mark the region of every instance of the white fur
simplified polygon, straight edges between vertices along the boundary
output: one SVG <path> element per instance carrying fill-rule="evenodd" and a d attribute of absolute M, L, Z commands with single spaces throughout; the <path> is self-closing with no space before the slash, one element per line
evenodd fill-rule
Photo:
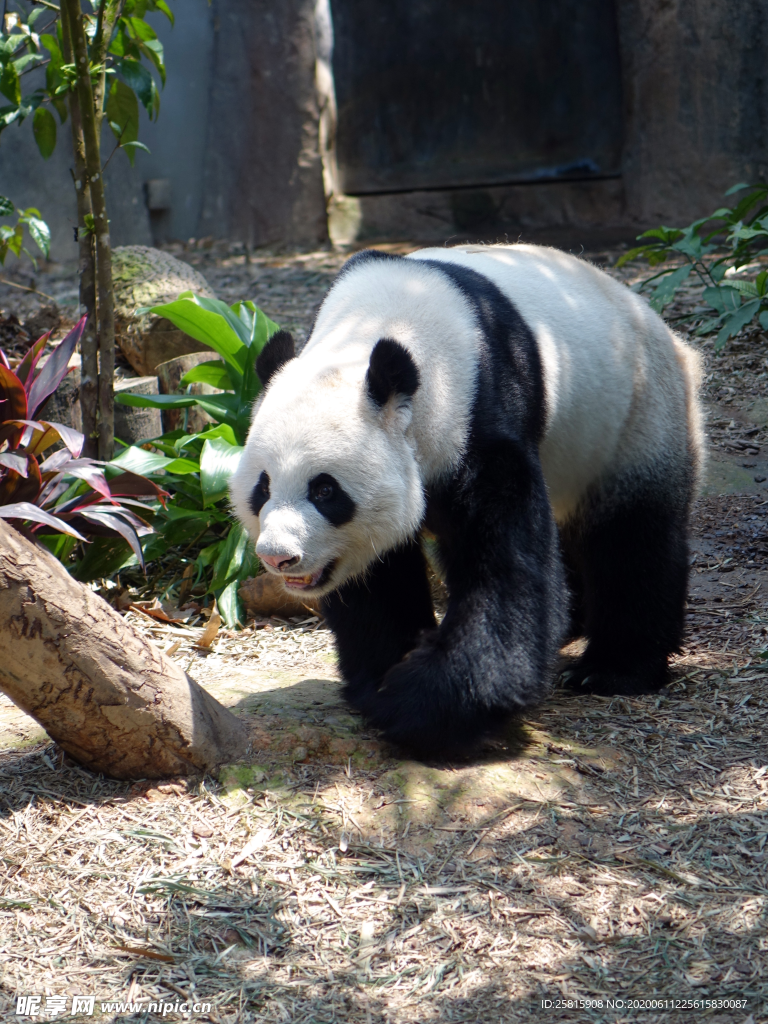
<path fill-rule="evenodd" d="M 586 262 L 553 249 L 520 245 L 421 250 L 402 261 L 370 260 L 343 274 L 323 303 L 312 335 L 301 355 L 281 368 L 256 406 L 246 448 L 230 488 L 236 512 L 254 538 L 259 554 L 299 556 L 296 574 L 314 573 L 335 558 L 336 568 L 323 593 L 365 570 L 374 558 L 413 535 L 424 513 L 424 487 L 456 467 L 466 444 L 475 392 L 479 336 L 470 305 L 445 275 L 419 261 L 427 259 L 460 264 L 489 277 L 514 304 L 534 333 L 542 358 L 546 395 L 546 431 L 539 451 L 556 519 L 561 522 L 572 514 L 590 486 L 617 472 L 675 470 L 689 454 L 685 438 L 689 429 L 695 451 L 700 448 L 701 430 L 697 401 L 698 359 L 639 297 Z M 393 338 L 410 350 L 422 380 L 413 400 L 393 399 L 379 412 L 365 393 L 365 376 L 373 346 L 381 337 Z M 307 482 L 323 471 L 335 477 L 357 504 L 357 514 L 348 525 L 332 527 L 307 499 Z M 249 511 L 249 495 L 263 470 L 270 476 L 271 496 L 258 519 Z"/>
<path fill-rule="evenodd" d="M 656 472 L 678 468 L 681 459 L 700 452 L 702 431 L 697 395 L 700 374 L 698 355 L 675 336 L 643 299 L 587 262 L 554 249 L 528 245 L 506 246 L 465 246 L 448 249 L 424 249 L 410 255 L 410 260 L 437 260 L 466 266 L 492 280 L 517 308 L 536 337 L 543 365 L 548 419 L 540 453 L 555 517 L 560 523 L 573 513 L 589 486 L 620 471 Z M 686 434 L 690 430 L 693 452 L 687 451 Z"/>

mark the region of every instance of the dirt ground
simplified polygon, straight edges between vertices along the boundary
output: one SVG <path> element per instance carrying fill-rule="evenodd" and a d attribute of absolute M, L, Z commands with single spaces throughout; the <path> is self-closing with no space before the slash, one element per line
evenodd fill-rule
<path fill-rule="evenodd" d="M 127 613 L 221 701 L 248 718 L 257 752 L 249 763 L 227 766 L 216 779 L 131 785 L 96 778 L 70 762 L 29 719 L 0 697 L 0 1014 L 13 1020 L 17 995 L 96 996 L 94 1020 L 144 1021 L 163 1016 L 149 1002 L 172 1003 L 164 1019 L 185 1019 L 173 1006 L 196 1001 L 212 1004 L 190 1018 L 228 1024 L 251 1022 L 398 1024 L 409 1022 L 714 1022 L 768 1022 L 768 869 L 768 764 L 765 683 L 768 659 L 768 339 L 759 333 L 739 339 L 717 358 L 710 342 L 695 342 L 704 355 L 710 458 L 706 486 L 694 509 L 688 634 L 670 686 L 660 695 L 635 699 L 579 698 L 559 691 L 473 763 L 425 764 L 401 760 L 364 729 L 342 704 L 329 631 L 315 618 L 220 633 L 210 655 L 193 648 L 201 629 Z M 229 248 L 177 250 L 203 272 L 223 299 L 251 297 L 274 319 L 306 338 L 316 306 L 345 256 L 335 253 L 245 255 Z M 71 268 L 53 268 L 34 282 L 65 310 L 77 300 Z M 50 300 L 0 284 L 0 309 L 28 316 Z M 616 272 L 614 251 L 589 257 L 630 282 L 643 271 L 635 265 Z M 696 307 L 691 289 L 666 311 L 671 319 Z M 116 1000 L 134 1008 L 100 1008 Z"/>

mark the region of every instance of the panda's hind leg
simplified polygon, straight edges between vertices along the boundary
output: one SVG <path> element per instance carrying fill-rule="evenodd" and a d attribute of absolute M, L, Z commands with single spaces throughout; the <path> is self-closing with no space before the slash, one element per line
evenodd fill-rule
<path fill-rule="evenodd" d="M 583 656 L 562 675 L 567 686 L 575 691 L 607 695 L 634 695 L 658 691 L 668 680 L 668 657 L 680 648 L 684 627 L 684 612 L 689 566 L 687 534 L 691 487 L 682 481 L 679 487 L 646 485 L 617 487 L 590 500 L 578 515 L 561 529 L 561 541 L 568 560 L 579 574 L 583 613 L 583 632 L 589 642 Z"/>

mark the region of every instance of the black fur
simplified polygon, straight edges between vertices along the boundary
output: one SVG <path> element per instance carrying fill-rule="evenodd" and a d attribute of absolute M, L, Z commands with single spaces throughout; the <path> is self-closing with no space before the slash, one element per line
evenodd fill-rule
<path fill-rule="evenodd" d="M 383 338 L 378 341 L 372 351 L 366 376 L 366 385 L 368 393 L 377 406 L 383 407 L 392 395 L 398 394 L 411 397 L 419 387 L 419 371 L 410 354 L 401 344 L 391 339 Z"/>
<path fill-rule="evenodd" d="M 536 340 L 512 305 L 491 282 L 470 270 L 435 262 L 430 264 L 449 277 L 473 305 L 483 337 L 471 430 L 463 460 L 451 478 L 429 488 L 426 525 L 437 537 L 451 601 L 441 627 L 431 630 L 423 562 L 410 558 L 407 574 L 395 553 L 384 556 L 363 583 L 349 583 L 325 601 L 328 620 L 335 633 L 342 673 L 347 681 L 347 698 L 388 738 L 420 755 L 445 755 L 471 746 L 513 712 L 539 700 L 547 690 L 549 672 L 564 625 L 564 585 L 557 538 L 537 453 L 543 425 L 544 393 Z M 417 612 L 405 617 L 403 605 L 411 593 L 419 595 Z M 405 585 L 395 585 L 390 577 L 397 570 Z"/>
<path fill-rule="evenodd" d="M 256 362 L 256 373 L 263 387 L 266 388 L 270 380 L 283 365 L 295 357 L 295 349 L 294 340 L 290 332 L 282 329 L 273 334 L 258 356 Z"/>
<path fill-rule="evenodd" d="M 270 478 L 264 470 L 261 474 L 257 483 L 254 487 L 250 497 L 250 508 L 254 516 L 258 517 L 264 504 L 269 500 L 270 494 Z"/>
<path fill-rule="evenodd" d="M 684 606 L 689 572 L 687 530 L 690 494 L 693 480 L 619 484 L 601 489 L 561 531 L 564 554 L 571 571 L 576 608 L 572 634 L 582 633 L 589 639 L 585 654 L 563 675 L 568 687 L 579 692 L 629 695 L 655 692 L 668 681 L 667 658 L 680 649 L 684 628 Z"/>
<path fill-rule="evenodd" d="M 339 527 L 351 521 L 355 513 L 356 505 L 351 496 L 346 492 L 332 475 L 325 473 L 321 473 L 310 481 L 308 489 L 308 499 L 322 515 L 335 526 Z"/>
<path fill-rule="evenodd" d="M 382 678 L 386 669 L 400 662 L 416 644 L 424 631 L 435 631 L 436 625 L 424 558 L 418 543 L 414 541 L 389 552 L 373 563 L 363 579 L 351 579 L 322 600 L 323 612 L 335 635 L 341 673 L 346 683 L 345 696 L 354 705 L 359 704 Z"/>

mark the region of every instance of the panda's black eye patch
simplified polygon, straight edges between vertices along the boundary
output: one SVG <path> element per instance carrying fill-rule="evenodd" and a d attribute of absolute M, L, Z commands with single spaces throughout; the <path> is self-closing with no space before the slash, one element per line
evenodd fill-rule
<path fill-rule="evenodd" d="M 350 521 L 354 515 L 356 506 L 354 501 L 333 476 L 326 473 L 321 473 L 310 481 L 308 489 L 308 498 L 321 514 L 334 526 L 340 526 Z"/>
<path fill-rule="evenodd" d="M 270 482 L 268 474 L 264 471 L 261 475 L 250 496 L 250 508 L 254 515 L 258 517 L 263 506 L 270 499 Z"/>

